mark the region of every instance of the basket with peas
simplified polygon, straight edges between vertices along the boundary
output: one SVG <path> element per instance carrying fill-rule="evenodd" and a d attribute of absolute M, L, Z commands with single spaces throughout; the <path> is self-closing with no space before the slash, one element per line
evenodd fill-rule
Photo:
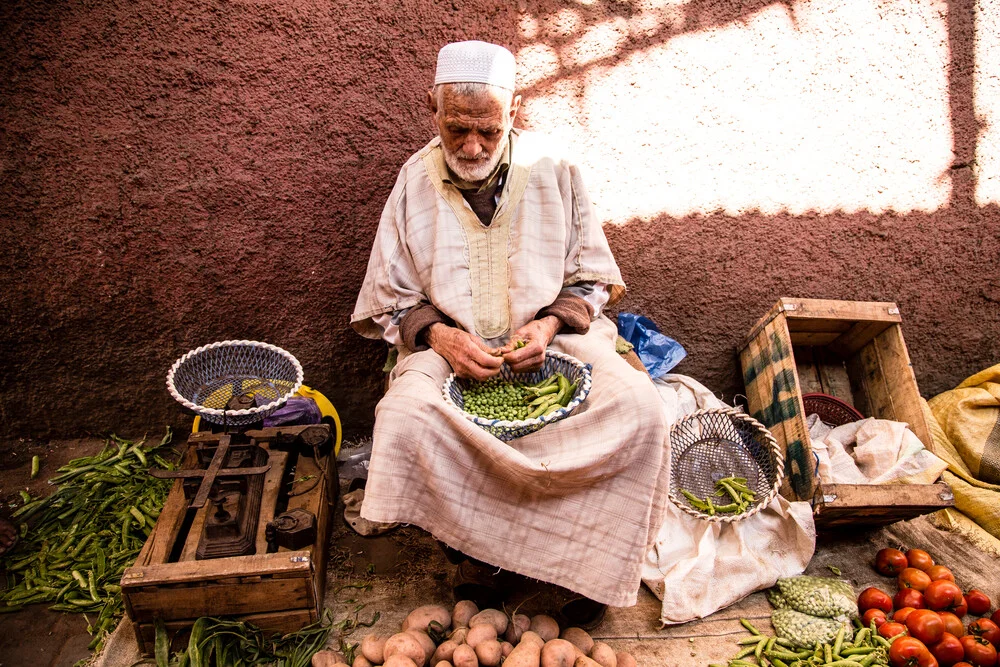
<path fill-rule="evenodd" d="M 566 417 L 587 397 L 591 387 L 590 366 L 569 355 L 549 350 L 541 369 L 530 373 L 514 373 L 505 364 L 499 375 L 485 382 L 479 382 L 457 378 L 453 372 L 444 383 L 443 392 L 445 401 L 462 412 L 464 416 L 501 440 L 508 441 L 540 429 L 548 424 Z"/>

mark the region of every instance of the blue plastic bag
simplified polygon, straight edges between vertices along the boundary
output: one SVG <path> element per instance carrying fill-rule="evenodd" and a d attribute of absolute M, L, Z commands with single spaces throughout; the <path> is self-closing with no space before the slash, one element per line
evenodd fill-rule
<path fill-rule="evenodd" d="M 686 351 L 678 342 L 661 333 L 655 323 L 648 318 L 630 313 L 619 313 L 617 320 L 619 335 L 633 345 L 634 349 L 650 376 L 655 378 L 667 373 L 686 357 Z"/>

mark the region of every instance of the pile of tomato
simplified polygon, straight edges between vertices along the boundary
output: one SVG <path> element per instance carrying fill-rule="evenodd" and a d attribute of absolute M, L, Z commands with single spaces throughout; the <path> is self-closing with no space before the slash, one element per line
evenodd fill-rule
<path fill-rule="evenodd" d="M 865 627 L 874 624 L 882 638 L 893 639 L 889 652 L 889 660 L 892 667 L 998 667 L 998 648 L 1000 644 L 1000 608 L 989 617 L 992 603 L 987 595 L 975 588 L 963 593 L 949 568 L 935 563 L 929 553 L 920 549 L 911 549 L 904 553 L 896 549 L 886 548 L 876 554 L 875 568 L 881 575 L 897 577 L 898 589 L 894 597 L 875 587 L 866 588 L 859 596 L 858 605 Z M 966 626 L 962 619 L 968 614 L 980 616 Z"/>

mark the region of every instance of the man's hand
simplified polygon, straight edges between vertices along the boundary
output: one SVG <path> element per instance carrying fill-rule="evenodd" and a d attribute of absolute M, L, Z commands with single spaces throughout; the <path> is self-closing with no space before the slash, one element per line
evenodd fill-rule
<path fill-rule="evenodd" d="M 560 328 L 562 324 L 560 320 L 554 316 L 547 316 L 538 320 L 534 320 L 519 329 L 511 338 L 511 342 L 502 348 L 503 359 L 515 373 L 522 373 L 536 370 L 541 367 L 545 359 L 545 350 Z M 524 346 L 517 347 L 518 341 L 524 341 Z"/>
<path fill-rule="evenodd" d="M 489 349 L 481 339 L 459 329 L 439 322 L 430 326 L 424 337 L 428 345 L 447 360 L 458 377 L 480 381 L 484 381 L 498 374 L 504 360 Z"/>

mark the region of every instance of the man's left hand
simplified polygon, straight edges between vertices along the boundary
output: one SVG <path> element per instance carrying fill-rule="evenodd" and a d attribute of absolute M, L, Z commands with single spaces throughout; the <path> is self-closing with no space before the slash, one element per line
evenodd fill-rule
<path fill-rule="evenodd" d="M 541 367 L 545 359 L 545 350 L 563 324 L 556 316 L 547 316 L 540 319 L 531 321 L 516 331 L 509 344 L 500 349 L 504 360 L 515 373 L 531 372 Z M 525 343 L 522 347 L 515 347 L 519 340 Z"/>

